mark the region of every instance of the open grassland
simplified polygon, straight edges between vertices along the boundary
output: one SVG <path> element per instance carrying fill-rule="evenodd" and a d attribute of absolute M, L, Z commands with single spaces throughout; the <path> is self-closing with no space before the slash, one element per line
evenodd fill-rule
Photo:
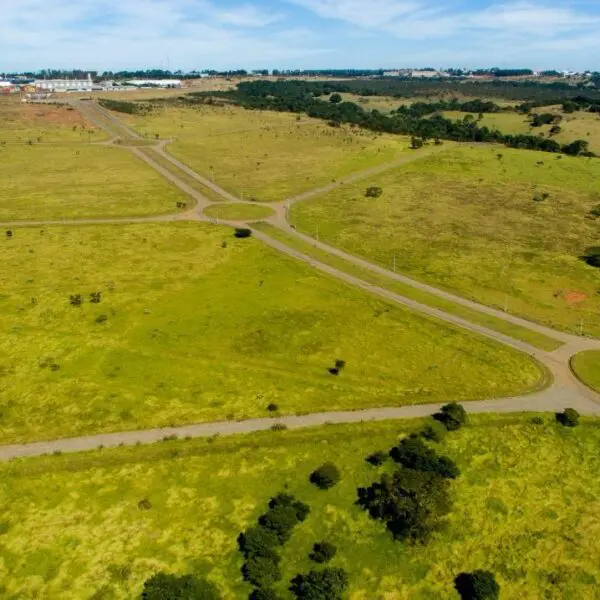
<path fill-rule="evenodd" d="M 265 218 L 273 215 L 273 211 L 268 206 L 242 203 L 221 203 L 223 204 L 210 206 L 204 210 L 204 214 L 211 217 L 224 220 L 246 220 L 251 221 Z"/>
<path fill-rule="evenodd" d="M 175 138 L 174 142 L 167 147 L 168 151 L 205 177 L 210 178 L 236 196 L 259 201 L 278 201 L 353 173 L 394 160 L 406 152 L 409 144 L 404 136 L 380 135 L 351 127 L 333 128 L 320 121 L 300 118 L 290 114 L 246 110 L 236 107 L 218 107 L 201 105 L 194 108 L 159 107 L 146 116 L 117 115 L 144 135 L 150 137 Z"/>
<path fill-rule="evenodd" d="M 174 212 L 177 201 L 186 200 L 178 190 L 169 184 L 151 168 L 126 150 L 113 147 L 83 145 L 79 146 L 8 145 L 0 147 L 0 179 L 3 183 L 0 187 L 0 220 L 28 220 L 92 217 L 130 216 Z"/>
<path fill-rule="evenodd" d="M 472 417 L 470 426 L 450 435 L 438 449 L 457 461 L 463 475 L 451 485 L 455 504 L 445 526 L 425 547 L 394 542 L 381 523 L 374 521 L 355 505 L 357 487 L 368 485 L 392 464 L 376 470 L 363 460 L 374 451 L 387 450 L 402 436 L 416 429 L 420 423 L 413 421 L 334 426 L 302 431 L 266 432 L 238 438 L 167 442 L 148 447 L 96 451 L 92 453 L 15 461 L 0 465 L 1 545 L 0 550 L 3 597 L 10 600 L 80 598 L 126 599 L 138 597 L 143 581 L 158 570 L 208 576 L 228 600 L 246 599 L 251 588 L 241 581 L 242 558 L 236 547 L 236 539 L 265 509 L 269 498 L 284 490 L 310 505 L 311 513 L 283 548 L 281 568 L 284 579 L 277 587 L 287 600 L 286 582 L 298 573 L 314 568 L 307 557 L 315 541 L 328 540 L 339 548 L 331 565 L 345 568 L 350 576 L 349 600 L 459 600 L 451 584 L 457 573 L 479 569 L 493 570 L 501 586 L 501 597 L 528 600 L 596 600 L 600 576 L 600 467 L 595 450 L 600 442 L 598 422 L 585 419 L 577 429 L 562 428 L 547 414 L 544 425 L 532 425 L 528 416 Z M 334 461 L 341 470 L 342 481 L 330 491 L 321 491 L 308 484 L 309 473 L 325 461 Z"/>
<path fill-rule="evenodd" d="M 314 235 L 318 226 L 320 239 L 389 268 L 395 260 L 398 271 L 477 300 L 565 330 L 579 332 L 583 318 L 584 333 L 600 336 L 600 271 L 579 260 L 588 247 L 597 245 L 599 220 L 591 218 L 590 211 L 600 203 L 597 183 L 600 179 L 600 161 L 501 148 L 461 146 L 417 161 L 358 184 L 344 186 L 323 196 L 291 206 L 291 220 L 304 232 Z M 383 196 L 375 199 L 365 197 L 365 188 L 374 185 L 383 188 Z"/>
<path fill-rule="evenodd" d="M 93 125 L 84 120 L 82 116 L 71 107 L 57 105 L 35 104 L 24 104 L 19 101 L 19 96 L 4 97 L 0 96 L 0 143 L 14 143 L 73 142 L 92 142 L 102 140 L 106 138 L 105 134 Z"/>
<path fill-rule="evenodd" d="M 430 293 L 361 267 L 333 254 L 325 251 L 306 241 L 288 233 L 266 222 L 255 223 L 252 227 L 267 234 L 271 237 L 284 243 L 288 246 L 337 269 L 366 281 L 390 290 L 423 304 L 440 309 L 447 313 L 455 315 L 498 332 L 508 335 L 513 338 L 523 341 L 537 348 L 548 351 L 556 350 L 563 345 L 560 341 L 529 329 L 455 303 Z"/>
<path fill-rule="evenodd" d="M 478 114 L 474 113 L 468 113 L 457 111 L 444 111 L 441 115 L 448 119 L 457 121 L 464 120 L 466 116 L 474 119 L 480 127 L 487 127 L 492 130 L 497 130 L 506 134 L 533 134 L 540 133 L 541 128 L 532 128 L 527 116 L 514 112 L 489 113 L 483 114 L 483 118 L 479 121 Z"/>
<path fill-rule="evenodd" d="M 576 139 L 580 139 L 588 141 L 590 150 L 600 155 L 600 115 L 586 112 L 577 112 L 570 114 L 564 114 L 559 109 L 551 110 L 543 109 L 538 109 L 538 112 L 555 112 L 561 115 L 562 119 L 559 125 L 563 131 L 552 138 L 561 143 L 569 143 Z M 550 127 L 546 126 L 543 130 L 549 131 Z"/>
<path fill-rule="evenodd" d="M 531 359 L 512 350 L 395 307 L 338 282 L 251 239 L 235 240 L 230 229 L 206 224 L 178 223 L 171 224 L 15 229 L 12 239 L 4 238 L 0 304 L 0 375 L 1 443 L 216 420 L 268 416 L 267 405 L 276 403 L 281 414 L 403 405 L 452 399 L 475 399 L 516 394 L 536 387 L 543 374 Z M 328 372 L 338 358 L 348 363 L 338 378 Z M 70 297 L 80 293 L 82 305 L 71 306 Z M 99 304 L 89 301 L 95 291 L 101 294 Z"/>
<path fill-rule="evenodd" d="M 572 360 L 571 365 L 577 376 L 588 386 L 600 393 L 600 351 L 588 351 L 576 355 Z"/>

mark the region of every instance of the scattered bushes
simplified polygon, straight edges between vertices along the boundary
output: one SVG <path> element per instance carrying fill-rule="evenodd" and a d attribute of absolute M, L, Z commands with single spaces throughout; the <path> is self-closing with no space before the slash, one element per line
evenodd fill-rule
<path fill-rule="evenodd" d="M 468 420 L 467 414 L 463 406 L 454 402 L 443 406 L 440 412 L 433 415 L 434 419 L 444 424 L 448 431 L 454 431 L 460 429 Z"/>
<path fill-rule="evenodd" d="M 576 427 L 579 423 L 580 415 L 575 409 L 571 408 L 566 408 L 563 413 L 556 413 L 556 420 L 562 425 L 566 427 Z"/>
<path fill-rule="evenodd" d="M 279 494 L 269 501 L 269 510 L 259 518 L 258 525 L 250 527 L 238 536 L 238 545 L 246 560 L 241 568 L 244 579 L 258 588 L 262 588 L 266 595 L 251 595 L 251 598 L 265 598 L 269 600 L 270 586 L 281 579 L 281 573 L 279 569 L 280 557 L 276 549 L 290 538 L 294 527 L 306 519 L 310 511 L 309 507 L 305 504 L 296 500 L 293 496 L 285 494 Z"/>
<path fill-rule="evenodd" d="M 405 468 L 425 472 L 433 473 L 443 478 L 454 479 L 459 476 L 460 471 L 454 462 L 450 458 L 443 456 L 438 456 L 436 452 L 425 444 L 420 438 L 411 436 L 402 440 L 399 444 L 390 451 L 391 458 L 396 462 L 402 464 Z"/>
<path fill-rule="evenodd" d="M 482 570 L 477 570 L 471 573 L 461 573 L 454 579 L 455 588 L 463 600 L 496 600 L 499 598 L 500 588 L 494 576 L 491 572 Z"/>
<path fill-rule="evenodd" d="M 324 542 L 314 543 L 313 550 L 308 557 L 313 561 L 319 563 L 324 563 L 328 562 L 333 559 L 337 552 L 336 546 L 325 541 Z"/>
<path fill-rule="evenodd" d="M 297 576 L 292 580 L 290 590 L 298 599 L 307 600 L 340 600 L 348 585 L 348 575 L 342 568 L 327 568 L 320 571 L 311 571 L 307 574 L 301 574 Z"/>
<path fill-rule="evenodd" d="M 397 471 L 392 475 L 384 474 L 379 482 L 373 483 L 370 487 L 358 489 L 358 497 L 357 504 L 369 512 L 372 518 L 384 521 L 395 539 L 406 541 L 425 542 L 433 531 L 439 529 L 442 518 L 450 512 L 451 504 L 448 489 L 448 480 L 440 477 L 433 473 L 407 469 Z"/>
<path fill-rule="evenodd" d="M 341 478 L 341 475 L 337 467 L 332 463 L 326 463 L 311 473 L 309 480 L 314 485 L 324 490 L 331 488 L 338 483 Z"/>
<path fill-rule="evenodd" d="M 204 579 L 195 577 L 191 575 L 178 576 L 171 574 L 161 573 L 157 573 L 145 582 L 141 596 L 142 600 L 220 600 L 221 596 L 214 585 Z"/>

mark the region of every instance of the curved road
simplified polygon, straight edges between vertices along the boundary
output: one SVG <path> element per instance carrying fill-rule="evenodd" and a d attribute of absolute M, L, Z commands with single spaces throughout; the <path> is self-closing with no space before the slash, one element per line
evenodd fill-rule
<path fill-rule="evenodd" d="M 586 415 L 600 415 L 600 396 L 579 382 L 570 369 L 570 360 L 578 352 L 600 348 L 600 341 L 575 336 L 549 328 L 465 299 L 390 271 L 297 232 L 287 221 L 287 212 L 291 204 L 319 195 L 336 187 L 383 172 L 442 149 L 434 148 L 405 156 L 393 162 L 360 172 L 341 180 L 270 206 L 275 209 L 275 215 L 268 220 L 273 225 L 353 264 L 456 303 L 543 334 L 562 342 L 563 346 L 552 352 L 542 351 L 516 339 L 369 283 L 312 258 L 255 229 L 254 236 L 275 249 L 347 283 L 421 313 L 494 340 L 530 355 L 544 365 L 553 378 L 552 384 L 540 392 L 517 397 L 463 403 L 470 413 L 556 412 L 571 406 Z M 409 406 L 271 418 L 206 423 L 169 428 L 101 434 L 41 442 L 0 446 L 0 460 L 58 452 L 72 452 L 104 447 L 156 442 L 168 436 L 191 437 L 205 437 L 267 430 L 277 424 L 292 428 L 310 427 L 325 424 L 422 417 L 439 410 L 439 405 L 426 404 Z M 164 148 L 167 142 L 161 141 L 151 148 L 173 166 L 173 170 L 164 167 L 138 147 L 125 147 L 196 201 L 196 206 L 187 212 L 153 217 L 48 221 L 11 221 L 0 226 L 23 226 L 161 222 L 184 220 L 213 221 L 203 214 L 203 210 L 214 203 L 177 176 L 177 171 L 181 171 L 227 200 L 241 202 L 238 198 L 201 176 L 166 152 Z M 112 135 L 132 140 L 141 139 L 138 134 L 95 103 L 78 101 L 73 104 L 85 117 Z M 232 227 L 240 226 L 240 222 L 224 222 Z M 243 223 L 251 228 L 251 223 Z"/>

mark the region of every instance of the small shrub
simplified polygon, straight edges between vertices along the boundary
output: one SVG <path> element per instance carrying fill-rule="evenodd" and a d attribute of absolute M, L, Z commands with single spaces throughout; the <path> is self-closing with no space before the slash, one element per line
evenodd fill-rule
<path fill-rule="evenodd" d="M 576 427 L 579 423 L 580 415 L 575 409 L 571 408 L 566 408 L 563 413 L 557 413 L 556 416 L 557 421 L 562 425 L 566 427 Z"/>
<path fill-rule="evenodd" d="M 97 304 L 101 302 L 101 292 L 94 292 L 90 293 L 90 303 Z"/>
<path fill-rule="evenodd" d="M 342 568 L 327 568 L 320 571 L 311 571 L 307 574 L 301 574 L 297 576 L 292 580 L 290 589 L 297 599 L 316 600 L 340 600 L 348 586 L 348 575 Z"/>
<path fill-rule="evenodd" d="M 460 475 L 460 471 L 456 465 L 450 458 L 443 456 L 438 456 L 436 452 L 430 448 L 418 437 L 410 437 L 404 439 L 395 447 L 390 452 L 391 458 L 396 462 L 402 464 L 405 468 L 425 472 L 429 472 L 434 473 L 444 478 L 455 479 Z"/>
<path fill-rule="evenodd" d="M 326 563 L 333 559 L 337 552 L 336 546 L 330 543 L 326 542 L 320 542 L 313 545 L 313 550 L 308 557 L 313 561 L 319 563 Z"/>
<path fill-rule="evenodd" d="M 304 522 L 309 514 L 310 512 L 310 507 L 306 504 L 300 501 L 296 500 L 294 496 L 284 493 L 280 493 L 273 497 L 269 502 L 269 508 L 272 510 L 283 507 L 291 507 L 295 510 L 296 519 L 300 522 Z"/>
<path fill-rule="evenodd" d="M 332 463 L 325 463 L 311 474 L 309 479 L 312 484 L 324 490 L 331 488 L 338 483 L 341 478 L 341 475 L 337 467 Z"/>
<path fill-rule="evenodd" d="M 591 247 L 586 250 L 586 254 L 580 258 L 590 266 L 600 268 L 600 247 Z"/>
<path fill-rule="evenodd" d="M 388 454 L 382 451 L 378 451 L 370 455 L 365 460 L 370 464 L 374 466 L 380 466 L 385 463 L 388 458 Z"/>
<path fill-rule="evenodd" d="M 172 574 L 158 573 L 153 576 L 145 582 L 141 596 L 141 600 L 221 600 L 221 596 L 213 584 L 202 578 L 197 578 L 191 575 L 177 576 Z"/>
<path fill-rule="evenodd" d="M 278 405 L 274 403 L 270 403 L 267 407 L 267 411 L 271 412 L 275 412 L 279 410 L 279 409 Z"/>
<path fill-rule="evenodd" d="M 471 573 L 461 573 L 454 579 L 455 588 L 459 594 L 462 600 L 496 600 L 499 598 L 500 588 L 493 575 L 490 571 L 477 570 Z"/>
<path fill-rule="evenodd" d="M 260 588 L 252 591 L 249 596 L 249 600 L 283 600 L 281 596 L 276 593 L 272 588 Z"/>
<path fill-rule="evenodd" d="M 238 536 L 238 546 L 240 550 L 246 557 L 253 556 L 267 556 L 275 547 L 279 545 L 279 539 L 275 532 L 259 525 L 256 525 L 249 528 Z"/>
<path fill-rule="evenodd" d="M 69 303 L 73 306 L 74 306 L 78 307 L 82 305 L 83 301 L 81 294 L 75 294 L 69 296 Z"/>
<path fill-rule="evenodd" d="M 341 359 L 337 359 L 335 362 L 335 368 L 339 370 L 340 372 L 345 368 L 346 364 L 346 361 Z"/>
<path fill-rule="evenodd" d="M 271 426 L 271 430 L 275 432 L 282 431 L 284 431 L 288 429 L 287 425 L 283 423 L 277 423 Z"/>
<path fill-rule="evenodd" d="M 9 239 L 13 237 L 13 233 L 12 230 L 6 230 L 6 237 Z"/>
<path fill-rule="evenodd" d="M 281 580 L 282 576 L 278 565 L 279 561 L 278 555 L 274 552 L 274 556 L 270 557 L 253 556 L 248 558 L 242 567 L 242 573 L 244 580 L 259 588 L 268 587 Z"/>
<path fill-rule="evenodd" d="M 7 533 L 10 529 L 10 523 L 7 521 L 2 521 L 4 522 L 0 522 L 0 535 L 3 535 Z"/>
<path fill-rule="evenodd" d="M 108 316 L 105 314 L 100 314 L 95 320 L 96 323 L 100 324 L 104 323 L 108 320 Z"/>
<path fill-rule="evenodd" d="M 152 508 L 152 504 L 150 500 L 146 498 L 144 498 L 138 502 L 138 507 L 140 510 L 144 510 L 146 511 L 151 509 Z"/>
<path fill-rule="evenodd" d="M 543 425 L 544 423 L 544 421 L 542 417 L 540 416 L 535 416 L 531 418 L 530 423 L 534 425 Z"/>
<path fill-rule="evenodd" d="M 383 189 L 379 187 L 368 187 L 365 192 L 365 196 L 369 198 L 380 198 L 383 193 Z"/>
<path fill-rule="evenodd" d="M 591 209 L 590 214 L 591 216 L 596 217 L 600 217 L 600 204 Z"/>
<path fill-rule="evenodd" d="M 542 202 L 546 200 L 550 197 L 548 193 L 544 192 L 545 193 L 539 193 L 539 192 L 534 195 L 533 200 L 537 202 Z"/>
<path fill-rule="evenodd" d="M 467 414 L 463 406 L 454 402 L 452 402 L 442 407 L 440 412 L 433 415 L 434 419 L 444 424 L 448 431 L 454 431 L 460 429 L 468 420 Z"/>
<path fill-rule="evenodd" d="M 447 434 L 448 430 L 440 421 L 433 420 L 426 424 L 421 431 L 420 434 L 425 439 L 436 442 L 442 442 L 445 438 Z"/>
<path fill-rule="evenodd" d="M 244 239 L 242 238 L 247 238 L 251 237 L 252 233 L 251 229 L 245 228 L 236 228 L 234 235 L 237 238 Z"/>

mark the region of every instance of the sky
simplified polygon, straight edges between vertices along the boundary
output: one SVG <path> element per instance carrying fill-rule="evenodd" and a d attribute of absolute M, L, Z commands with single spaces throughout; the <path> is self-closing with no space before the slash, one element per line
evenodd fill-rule
<path fill-rule="evenodd" d="M 186 70 L 252 68 L 308 69 L 315 68 L 484 67 L 527 67 L 535 69 L 600 70 L 600 0 L 344 0 L 136 0 L 0 0 L 0 72 L 62 68 L 102 70 L 165 68 Z"/>

